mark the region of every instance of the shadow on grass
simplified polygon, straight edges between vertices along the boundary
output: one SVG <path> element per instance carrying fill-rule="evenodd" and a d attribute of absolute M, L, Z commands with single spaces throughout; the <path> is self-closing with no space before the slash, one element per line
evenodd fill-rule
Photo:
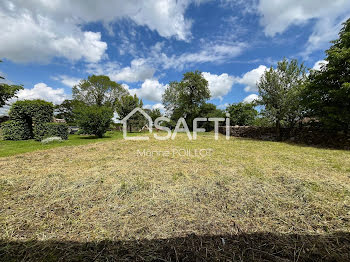
<path fill-rule="evenodd" d="M 217 236 L 206 236 L 190 235 L 180 238 L 145 240 L 123 241 L 81 242 L 59 241 L 52 240 L 48 241 L 23 241 L 14 242 L 0 241 L 0 260 L 5 261 L 350 261 L 350 233 L 341 232 L 330 235 L 309 235 L 261 233 Z"/>

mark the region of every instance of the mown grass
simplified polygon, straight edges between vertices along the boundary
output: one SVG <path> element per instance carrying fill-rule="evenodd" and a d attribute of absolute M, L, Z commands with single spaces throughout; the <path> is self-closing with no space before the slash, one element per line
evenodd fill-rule
<path fill-rule="evenodd" d="M 350 261 L 350 152 L 244 139 L 232 139 L 227 142 L 223 136 L 216 142 L 211 134 L 200 135 L 197 141 L 188 141 L 186 135 L 179 134 L 175 141 L 126 141 L 122 139 L 72 147 L 62 147 L 13 156 L 0 159 L 0 190 L 1 194 L 0 233 L 0 253 L 6 260 L 47 261 L 218 261 Z M 212 155 L 201 157 L 197 156 L 165 155 L 140 156 L 137 150 L 162 151 L 206 149 L 212 149 Z"/>
<path fill-rule="evenodd" d="M 42 143 L 34 140 L 18 141 L 8 141 L 0 140 L 0 157 L 5 157 L 39 150 L 43 150 L 65 146 L 71 146 L 84 145 L 86 144 L 112 140 L 119 139 L 123 137 L 122 132 L 107 132 L 104 138 L 98 138 L 94 136 L 70 135 L 69 134 L 69 139 L 64 141 L 60 143 L 42 144 Z"/>

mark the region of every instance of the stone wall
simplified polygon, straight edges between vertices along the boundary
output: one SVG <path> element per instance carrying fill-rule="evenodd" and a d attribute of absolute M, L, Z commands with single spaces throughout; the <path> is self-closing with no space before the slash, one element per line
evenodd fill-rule
<path fill-rule="evenodd" d="M 301 143 L 309 145 L 317 145 L 329 147 L 333 147 L 346 149 L 350 149 L 350 132 L 347 136 L 342 132 L 337 132 L 330 130 L 321 130 L 316 128 L 308 127 L 304 127 L 302 128 L 281 128 L 281 137 L 282 141 L 288 141 L 297 143 Z M 275 128 L 269 127 L 238 126 L 237 126 L 230 126 L 230 135 L 236 137 L 250 138 L 254 139 L 272 141 L 278 141 L 277 136 Z M 226 135 L 226 127 L 224 126 L 219 127 L 219 132 Z"/>

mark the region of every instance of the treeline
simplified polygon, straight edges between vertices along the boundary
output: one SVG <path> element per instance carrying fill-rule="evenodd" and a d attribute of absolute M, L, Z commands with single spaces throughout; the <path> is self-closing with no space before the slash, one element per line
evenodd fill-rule
<path fill-rule="evenodd" d="M 318 70 L 307 70 L 303 63 L 293 60 L 282 59 L 276 66 L 266 70 L 258 83 L 259 99 L 251 103 L 237 103 L 228 105 L 225 109 L 220 109 L 215 105 L 209 102 L 211 96 L 207 81 L 199 71 L 185 73 L 181 81 L 170 82 L 162 98 L 166 111 L 166 115 L 172 121 L 163 123 L 173 128 L 180 117 L 185 118 L 189 128 L 192 128 L 193 119 L 199 117 L 226 117 L 226 112 L 230 114 L 231 125 L 275 126 L 278 134 L 281 127 L 291 127 L 307 122 L 318 127 L 348 133 L 350 126 L 350 18 L 343 26 L 339 34 L 339 38 L 332 42 L 332 46 L 326 52 L 325 64 Z M 112 123 L 112 119 L 115 111 L 121 120 L 137 107 L 143 108 L 143 102 L 136 95 L 132 96 L 122 85 L 113 81 L 107 76 L 100 76 L 92 75 L 73 87 L 73 99 L 64 101 L 61 105 L 56 106 L 55 110 L 58 118 L 64 118 L 70 125 L 78 125 L 85 134 L 93 134 L 101 138 Z M 23 87 L 0 84 L 0 107 Z M 139 129 L 146 124 L 145 119 L 139 114 L 135 114 L 129 121 L 130 131 Z M 145 109 L 153 120 L 162 115 L 159 109 L 150 110 Z M 213 122 L 203 122 L 201 127 L 209 131 L 213 129 Z"/>

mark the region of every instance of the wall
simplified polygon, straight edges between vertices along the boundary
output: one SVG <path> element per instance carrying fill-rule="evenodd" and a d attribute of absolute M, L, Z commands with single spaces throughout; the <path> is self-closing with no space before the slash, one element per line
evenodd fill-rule
<path fill-rule="evenodd" d="M 296 128 L 292 129 L 286 128 L 281 128 L 281 137 L 283 141 L 288 141 L 297 143 L 301 143 L 309 145 L 317 145 L 329 147 L 341 148 L 346 149 L 350 149 L 350 133 L 347 135 L 341 132 L 337 132 L 330 130 L 321 130 L 316 128 L 306 127 L 301 128 Z M 234 137 L 239 137 L 256 139 L 260 140 L 275 141 L 277 140 L 277 136 L 274 128 L 266 127 L 240 126 L 230 126 L 230 135 Z M 219 132 L 226 135 L 226 128 L 227 127 L 223 126 L 219 128 Z"/>

